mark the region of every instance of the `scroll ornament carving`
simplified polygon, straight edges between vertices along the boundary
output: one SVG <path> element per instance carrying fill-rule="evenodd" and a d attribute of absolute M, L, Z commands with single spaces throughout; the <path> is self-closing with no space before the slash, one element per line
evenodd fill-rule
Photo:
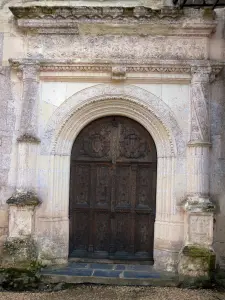
<path fill-rule="evenodd" d="M 177 19 L 182 15 L 179 9 L 173 8 L 165 10 L 153 10 L 150 8 L 141 6 L 131 7 L 110 7 L 72 6 L 54 6 L 50 7 L 36 6 L 29 6 L 27 7 L 10 7 L 11 11 L 17 19 L 53 19 L 60 20 L 67 19 L 80 20 L 85 19 L 92 20 L 90 19 L 113 20 L 125 20 L 129 19 L 140 20 L 150 20 L 154 17 L 155 18 L 162 18 Z"/>
<path fill-rule="evenodd" d="M 202 142 L 209 142 L 210 138 L 209 123 L 209 92 L 210 78 L 211 68 L 201 68 L 199 69 L 194 69 L 192 75 L 193 73 L 191 88 L 191 142 L 197 141 Z"/>

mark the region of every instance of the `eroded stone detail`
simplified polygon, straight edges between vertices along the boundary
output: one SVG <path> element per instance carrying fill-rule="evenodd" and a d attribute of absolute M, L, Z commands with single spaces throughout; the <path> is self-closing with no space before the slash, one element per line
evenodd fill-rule
<path fill-rule="evenodd" d="M 19 191 L 15 193 L 7 200 L 7 204 L 11 205 L 22 206 L 36 206 L 40 204 L 41 202 L 39 198 L 36 193 L 29 191 L 25 192 L 21 192 Z"/>
<path fill-rule="evenodd" d="M 109 20 L 126 20 L 126 21 L 134 19 L 135 20 L 145 20 L 152 19 L 153 17 L 164 18 L 162 17 L 171 18 L 176 18 L 182 15 L 182 11 L 178 9 L 174 8 L 170 8 L 159 10 L 153 10 L 150 8 L 142 6 L 130 7 L 114 7 L 110 6 L 106 7 L 87 6 L 89 7 L 81 6 L 53 6 L 49 7 L 37 6 L 34 7 L 30 6 L 25 7 L 10 7 L 11 12 L 13 13 L 15 17 L 19 19 L 23 18 L 30 19 L 42 19 L 46 17 L 57 19 L 66 19 L 89 20 L 94 19 Z"/>
<path fill-rule="evenodd" d="M 209 142 L 210 138 L 209 124 L 209 99 L 210 95 L 209 93 L 210 75 L 212 71 L 211 67 L 205 68 L 207 67 L 198 67 L 196 68 L 192 68 L 192 72 L 191 95 L 191 109 L 192 107 L 191 116 L 191 142 L 195 141 L 204 142 Z"/>
<path fill-rule="evenodd" d="M 22 135 L 26 135 L 35 136 L 37 131 L 37 109 L 38 87 L 38 79 L 37 74 L 39 67 L 38 65 L 24 65 L 20 67 L 22 67 L 23 75 L 23 102 L 21 120 L 20 130 Z"/>
<path fill-rule="evenodd" d="M 115 35 L 109 36 L 97 36 L 53 35 L 39 35 L 34 37 L 30 36 L 28 40 L 28 57 L 32 58 L 43 57 L 47 59 L 73 59 L 77 57 L 84 59 L 96 60 L 103 59 L 111 59 L 115 60 L 122 59 L 133 61 L 136 59 L 138 63 L 140 63 L 147 59 L 155 58 L 156 59 L 206 59 L 208 56 L 207 51 L 207 44 L 204 39 L 189 39 L 182 37 L 176 38 L 172 37 L 158 36 L 157 37 L 151 36 L 142 37 L 138 36 L 119 36 Z"/>
<path fill-rule="evenodd" d="M 185 199 L 184 209 L 188 212 L 194 212 L 192 213 L 199 212 L 213 212 L 215 209 L 215 205 L 212 203 L 207 194 L 205 197 L 201 195 L 196 195 L 192 196 L 188 196 L 187 201 Z"/>
<path fill-rule="evenodd" d="M 180 280 L 184 282 L 184 284 L 194 284 L 196 280 L 200 280 L 200 284 L 203 286 L 211 279 L 212 273 L 215 267 L 215 254 L 212 250 L 202 247 L 190 246 L 186 246 L 182 249 L 178 265 L 178 269 Z"/>
<path fill-rule="evenodd" d="M 18 142 L 25 143 L 32 143 L 36 144 L 40 143 L 40 139 L 37 138 L 37 137 L 26 134 L 23 135 L 18 138 L 17 139 Z"/>
<path fill-rule="evenodd" d="M 126 67 L 124 66 L 113 66 L 112 69 L 112 80 L 117 81 L 124 81 L 126 78 Z"/>

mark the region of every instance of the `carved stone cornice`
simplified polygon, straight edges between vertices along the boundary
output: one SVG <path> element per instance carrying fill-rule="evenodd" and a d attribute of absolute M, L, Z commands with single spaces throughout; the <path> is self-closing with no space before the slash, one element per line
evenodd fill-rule
<path fill-rule="evenodd" d="M 41 202 L 39 198 L 36 193 L 35 193 L 31 191 L 17 191 L 5 202 L 9 205 L 14 206 L 32 206 L 34 207 L 40 205 Z"/>
<path fill-rule="evenodd" d="M 10 7 L 11 11 L 17 20 L 18 26 L 23 30 L 31 30 L 36 33 L 57 34 L 77 34 L 84 35 L 88 34 L 95 35 L 113 34 L 126 35 L 168 35 L 197 36 L 208 36 L 216 29 L 216 23 L 213 19 L 205 19 L 202 13 L 196 16 L 188 15 L 184 14 L 182 10 L 171 7 L 156 10 L 146 7 L 141 6 L 125 7 L 108 7 L 60 6 L 22 6 L 18 7 Z"/>
<path fill-rule="evenodd" d="M 216 207 L 215 206 L 211 201 L 207 195 L 189 195 L 183 204 L 183 207 L 185 211 L 192 213 L 196 213 L 207 212 L 209 213 L 214 212 Z"/>
<path fill-rule="evenodd" d="M 131 7 L 120 7 L 104 6 L 100 7 L 84 6 L 28 6 L 24 7 L 20 6 L 8 7 L 17 19 L 59 19 L 90 20 L 94 19 L 107 20 L 118 20 L 120 21 L 129 19 L 130 20 L 150 20 L 155 17 L 160 18 L 176 18 L 182 15 L 182 11 L 176 8 L 158 10 L 154 10 L 150 8 L 141 6 Z"/>
<path fill-rule="evenodd" d="M 39 58 L 41 59 L 17 59 L 19 60 L 10 59 L 9 62 L 12 68 L 17 70 L 22 68 L 20 67 L 36 65 L 34 66 L 41 72 L 107 72 L 111 73 L 112 77 L 119 73 L 123 73 L 123 77 L 129 73 L 147 73 L 170 74 L 192 74 L 200 70 L 209 70 L 210 68 L 212 74 L 218 75 L 223 68 L 224 64 L 220 62 L 212 61 L 195 61 L 195 67 L 193 67 L 193 61 L 155 60 L 148 60 L 140 62 L 138 61 L 133 62 L 120 60 L 111 62 L 109 61 L 97 60 L 99 61 L 76 59 L 78 60 L 53 60 L 45 59 Z"/>
<path fill-rule="evenodd" d="M 21 136 L 17 138 L 17 142 L 20 143 L 27 143 L 34 144 L 38 144 L 40 143 L 40 139 L 35 136 L 30 135 L 26 134 L 25 134 L 21 135 Z"/>

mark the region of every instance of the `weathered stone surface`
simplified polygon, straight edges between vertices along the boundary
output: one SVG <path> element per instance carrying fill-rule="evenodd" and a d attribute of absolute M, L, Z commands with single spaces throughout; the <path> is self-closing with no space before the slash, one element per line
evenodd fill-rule
<path fill-rule="evenodd" d="M 10 1 L 3 1 L 0 16 L 3 21 L 0 32 L 4 32 L 4 41 L 0 33 L 0 49 L 2 43 L 3 62 L 7 65 L 9 56 L 13 58 L 10 62 L 12 68 L 2 67 L 0 71 L 0 200 L 1 204 L 0 245 L 4 244 L 6 238 L 13 244 L 13 239 L 27 240 L 29 236 L 36 239 L 36 257 L 46 264 L 63 263 L 68 261 L 70 224 L 68 213 L 69 199 L 71 148 L 80 131 L 91 121 L 108 115 L 119 115 L 133 119 L 143 125 L 153 137 L 157 148 L 157 198 L 154 242 L 154 268 L 175 272 L 179 264 L 182 276 L 205 275 L 207 264 L 203 263 L 203 270 L 198 274 L 204 256 L 194 257 L 187 252 L 179 254 L 182 245 L 211 248 L 214 241 L 216 253 L 220 254 L 216 260 L 221 264 L 224 258 L 223 234 L 225 205 L 224 192 L 224 130 L 225 126 L 224 79 L 220 74 L 221 64 L 213 59 L 221 59 L 224 51 L 224 17 L 215 11 L 186 9 L 178 12 L 160 5 L 171 5 L 171 1 L 84 1 L 57 2 L 65 7 L 56 8 L 56 1 L 38 2 L 43 8 L 14 9 L 18 22 L 19 28 L 7 6 Z M 18 257 L 29 256 L 26 245 L 21 244 Z M 186 200 L 185 213 L 179 206 Z M 36 191 L 43 201 L 40 206 Z M 6 198 L 9 205 L 9 217 L 7 211 Z M 134 270 L 126 270 L 129 277 Z M 81 6 L 93 6 L 84 10 Z M 14 190 L 19 192 L 11 197 Z M 29 19 L 25 20 L 24 11 Z M 209 36 L 215 28 L 215 34 Z M 212 56 L 213 48 L 217 49 Z"/>
<path fill-rule="evenodd" d="M 11 205 L 20 206 L 36 206 L 40 204 L 41 202 L 38 197 L 34 192 L 22 192 L 18 191 L 7 200 L 7 204 Z"/>
<path fill-rule="evenodd" d="M 192 280 L 193 278 L 207 281 L 211 279 L 212 273 L 215 269 L 215 253 L 211 250 L 202 247 L 194 246 L 189 245 L 191 246 L 186 246 L 182 249 L 178 265 L 178 272 L 181 280 Z"/>
<path fill-rule="evenodd" d="M 65 36 L 61 35 L 48 36 L 42 35 L 28 38 L 28 57 L 34 57 L 55 58 L 62 59 L 66 58 L 71 59 L 77 57 L 88 59 L 121 59 L 131 60 L 136 59 L 140 61 L 150 58 L 165 59 L 207 59 L 207 44 L 204 39 L 189 39 L 180 37 L 178 38 L 159 36 L 155 37 L 121 36 L 79 36 L 69 35 Z"/>
<path fill-rule="evenodd" d="M 0 62 L 2 62 L 3 48 L 4 35 L 1 31 L 0 33 Z"/>
<path fill-rule="evenodd" d="M 33 263 L 35 263 L 37 259 L 37 249 L 36 244 L 31 237 L 27 237 L 26 239 L 19 238 L 15 238 L 9 239 L 4 243 L 3 247 L 3 251 L 1 257 L 1 268 L 12 268 L 25 269 L 31 267 Z"/>

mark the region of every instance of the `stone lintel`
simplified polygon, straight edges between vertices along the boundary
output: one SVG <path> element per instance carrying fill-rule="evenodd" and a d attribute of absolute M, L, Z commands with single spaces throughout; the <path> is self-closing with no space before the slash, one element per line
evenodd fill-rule
<path fill-rule="evenodd" d="M 23 135 L 17 138 L 17 142 L 20 143 L 27 143 L 38 144 L 40 143 L 40 139 L 37 138 L 37 137 L 27 134 L 23 134 Z"/>
<path fill-rule="evenodd" d="M 12 195 L 6 202 L 8 205 L 13 206 L 34 206 L 32 207 L 38 206 L 41 202 L 37 195 L 33 192 L 29 191 L 23 192 L 18 191 Z"/>

